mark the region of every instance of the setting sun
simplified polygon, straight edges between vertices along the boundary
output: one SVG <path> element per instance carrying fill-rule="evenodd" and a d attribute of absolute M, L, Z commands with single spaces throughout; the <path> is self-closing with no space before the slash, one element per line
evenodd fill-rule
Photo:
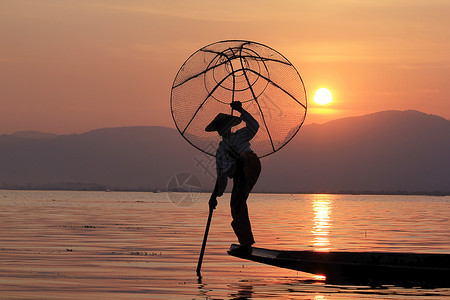
<path fill-rule="evenodd" d="M 328 104 L 332 102 L 332 95 L 330 91 L 328 89 L 324 88 L 321 88 L 317 90 L 314 97 L 314 100 L 317 104 L 324 105 Z"/>

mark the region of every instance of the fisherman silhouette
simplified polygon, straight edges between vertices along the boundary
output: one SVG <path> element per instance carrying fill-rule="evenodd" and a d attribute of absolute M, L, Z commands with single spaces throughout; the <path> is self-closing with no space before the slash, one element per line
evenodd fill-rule
<path fill-rule="evenodd" d="M 216 153 L 216 163 L 217 177 L 214 191 L 210 199 L 209 204 L 210 208 L 215 209 L 217 205 L 217 198 L 222 196 L 227 185 L 228 177 L 233 179 L 233 187 L 230 201 L 232 220 L 231 224 L 240 244 L 239 250 L 248 252 L 251 251 L 251 246 L 255 243 L 248 214 L 247 201 L 250 192 L 257 181 L 261 170 L 261 166 L 259 158 L 252 150 L 250 146 L 250 141 L 257 133 L 259 126 L 258 122 L 247 111 L 242 108 L 242 103 L 238 101 L 233 101 L 230 105 L 232 109 L 241 113 L 240 117 L 219 113 L 215 118 L 204 130 L 209 132 L 216 131 L 222 138 Z M 246 126 L 234 132 L 231 131 L 231 128 L 241 123 L 242 119 L 245 122 Z"/>

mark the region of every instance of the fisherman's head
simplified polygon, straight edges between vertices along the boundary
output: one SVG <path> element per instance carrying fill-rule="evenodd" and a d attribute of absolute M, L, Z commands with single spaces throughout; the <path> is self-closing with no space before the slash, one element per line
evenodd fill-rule
<path fill-rule="evenodd" d="M 206 126 L 205 131 L 209 132 L 216 131 L 217 131 L 219 135 L 223 136 L 226 135 L 231 132 L 231 128 L 237 125 L 241 122 L 241 118 L 227 114 L 219 113 L 214 119 L 211 123 Z"/>

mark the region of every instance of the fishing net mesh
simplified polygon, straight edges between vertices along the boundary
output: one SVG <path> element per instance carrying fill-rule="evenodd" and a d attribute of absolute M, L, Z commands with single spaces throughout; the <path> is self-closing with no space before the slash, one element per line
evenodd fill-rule
<path fill-rule="evenodd" d="M 246 41 L 222 41 L 204 47 L 192 54 L 182 66 L 177 74 L 172 87 L 171 102 L 172 115 L 178 130 L 187 141 L 197 148 L 206 153 L 214 156 L 221 138 L 216 132 L 206 132 L 205 128 L 215 117 L 219 113 L 225 113 L 239 116 L 240 113 L 231 109 L 230 105 L 231 101 L 241 101 L 243 108 L 249 112 L 258 122 L 260 126 L 258 132 L 251 142 L 253 151 L 261 158 L 277 151 L 289 142 L 299 130 L 305 119 L 307 103 L 305 89 L 302 79 L 293 65 L 282 55 L 276 51 L 262 44 Z M 232 130 L 237 130 L 245 126 L 243 122 Z"/>

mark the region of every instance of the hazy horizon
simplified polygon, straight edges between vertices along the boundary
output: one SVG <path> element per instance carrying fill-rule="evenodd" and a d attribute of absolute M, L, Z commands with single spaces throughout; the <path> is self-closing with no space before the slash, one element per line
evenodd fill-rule
<path fill-rule="evenodd" d="M 171 128 L 176 129 L 176 125 L 172 123 L 167 126 L 161 125 L 138 125 L 140 124 L 132 125 L 127 125 L 119 126 L 121 125 L 107 127 L 103 127 L 93 128 L 81 131 L 75 132 L 64 132 L 60 133 L 54 132 L 46 132 L 33 129 L 29 129 L 21 130 L 10 132 L 0 132 L 0 135 L 5 134 L 10 135 L 20 133 L 34 132 L 43 134 L 56 135 L 82 134 L 91 131 L 99 129 L 115 128 L 134 127 L 146 127 L 150 126 Z M 417 111 L 428 115 L 432 115 L 440 117 L 445 119 L 450 121 L 450 119 L 440 115 L 436 114 L 429 114 L 422 111 L 410 109 L 403 110 L 387 110 L 371 112 L 359 115 L 339 117 L 339 118 L 328 120 L 321 122 L 308 122 L 308 117 L 303 125 L 303 126 L 310 125 L 322 125 L 333 121 L 350 118 L 361 117 L 366 115 L 370 115 L 386 111 Z M 301 130 L 300 133 L 301 135 Z"/>
<path fill-rule="evenodd" d="M 450 121 L 434 115 L 429 115 L 416 111 L 386 111 L 354 118 L 345 118 L 319 125 L 305 125 L 296 137 L 276 154 L 263 159 L 263 171 L 253 191 L 270 192 L 356 192 L 450 194 L 448 179 L 450 174 L 448 169 L 450 145 Z M 133 127 L 102 128 L 77 135 L 46 136 L 34 133 L 12 136 L 0 135 L 0 187 L 44 188 L 93 189 L 164 190 L 171 178 L 177 174 L 187 172 L 198 177 L 203 188 L 213 188 L 216 173 L 214 159 L 188 144 L 174 128 L 145 126 Z"/>

